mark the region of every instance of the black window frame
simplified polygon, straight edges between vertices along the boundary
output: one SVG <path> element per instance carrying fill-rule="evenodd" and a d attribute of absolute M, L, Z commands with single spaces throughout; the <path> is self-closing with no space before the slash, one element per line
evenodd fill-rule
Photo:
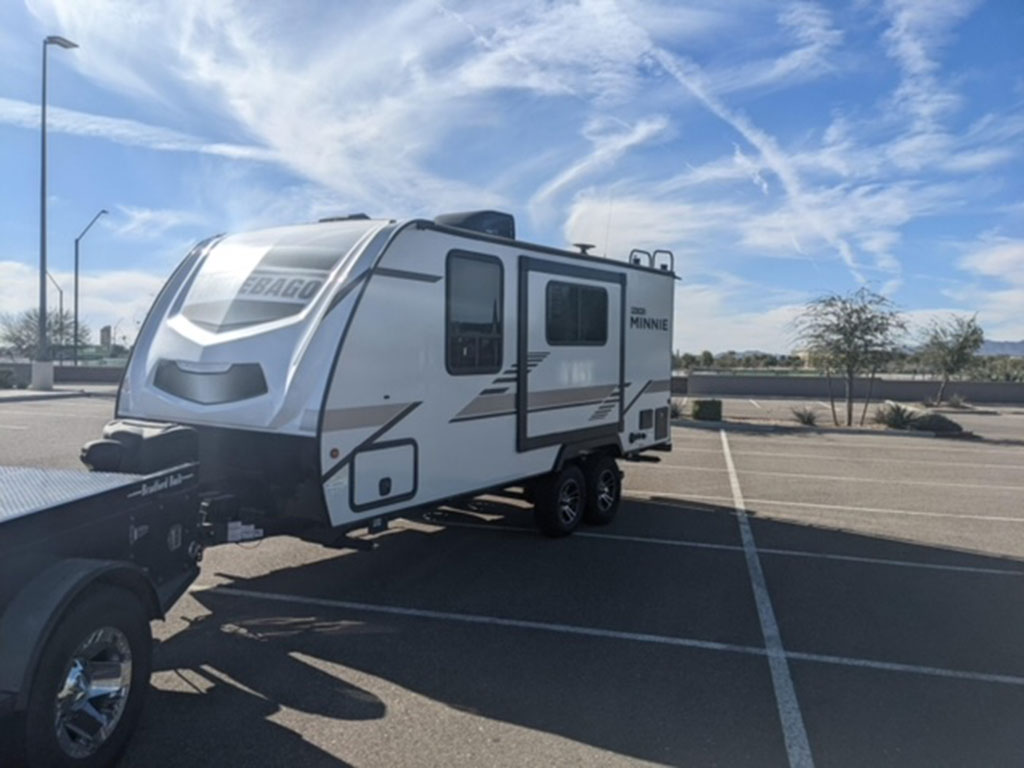
<path fill-rule="evenodd" d="M 608 342 L 609 296 L 606 287 L 591 285 L 587 283 L 573 282 L 561 280 L 549 280 L 545 287 L 545 311 L 544 324 L 545 340 L 548 345 L 554 347 L 601 347 L 606 346 Z M 586 341 L 577 339 L 573 341 L 558 341 L 552 340 L 550 333 L 551 326 L 549 309 L 551 305 L 550 294 L 551 290 L 554 285 L 565 286 L 579 290 L 592 290 L 603 294 L 605 307 L 603 329 L 603 339 L 599 341 Z M 582 327 L 577 318 L 578 328 Z M 577 304 L 577 313 L 580 308 Z"/>
<path fill-rule="evenodd" d="M 504 262 L 496 256 L 458 249 L 453 249 L 446 254 L 445 271 L 445 306 L 444 359 L 447 373 L 452 376 L 485 375 L 497 373 L 502 370 L 504 358 L 505 326 L 505 307 Z M 498 357 L 496 365 L 492 366 L 452 370 L 450 357 L 452 321 L 451 317 L 452 303 L 451 299 L 452 283 L 450 272 L 453 258 L 497 264 L 498 268 L 498 302 L 499 332 Z"/>

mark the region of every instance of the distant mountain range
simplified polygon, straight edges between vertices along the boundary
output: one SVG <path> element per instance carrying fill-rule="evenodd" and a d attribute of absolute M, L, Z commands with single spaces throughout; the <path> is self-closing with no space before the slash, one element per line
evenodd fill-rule
<path fill-rule="evenodd" d="M 1024 356 L 1024 340 L 1018 341 L 994 341 L 986 340 L 983 344 L 979 352 L 981 355 L 1001 355 L 1018 357 L 1019 356 Z"/>

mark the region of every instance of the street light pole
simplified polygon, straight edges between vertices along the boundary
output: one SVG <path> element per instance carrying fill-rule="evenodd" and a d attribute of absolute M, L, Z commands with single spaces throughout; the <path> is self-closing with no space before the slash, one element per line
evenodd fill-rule
<path fill-rule="evenodd" d="M 94 217 L 74 241 L 74 288 L 73 292 L 74 296 L 73 347 L 74 351 L 73 353 L 74 365 L 77 366 L 79 361 L 79 325 L 78 316 L 79 288 L 79 245 L 81 240 L 97 220 L 101 216 L 109 212 L 105 209 L 101 209 Z"/>
<path fill-rule="evenodd" d="M 46 123 L 47 49 L 49 45 L 54 44 L 66 49 L 76 48 L 76 44 L 60 36 L 48 36 L 43 40 L 42 49 L 41 127 L 41 166 L 40 189 L 40 243 L 39 308 L 38 331 L 35 360 L 33 364 L 32 387 L 38 389 L 51 389 L 53 373 L 47 334 L 46 289 L 47 269 L 46 250 L 47 244 L 46 215 L 47 209 L 46 186 L 47 177 L 46 168 Z"/>
<path fill-rule="evenodd" d="M 57 290 L 59 298 L 58 319 L 58 342 L 62 347 L 65 341 L 64 336 L 63 294 L 63 291 L 59 284 L 52 275 L 47 271 L 47 276 Z"/>

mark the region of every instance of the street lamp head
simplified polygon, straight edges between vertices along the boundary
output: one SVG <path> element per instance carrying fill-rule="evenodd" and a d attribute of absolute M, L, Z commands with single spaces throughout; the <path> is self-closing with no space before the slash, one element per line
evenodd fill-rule
<path fill-rule="evenodd" d="M 109 214 L 109 211 L 106 209 L 101 209 L 99 213 L 99 215 Z"/>
<path fill-rule="evenodd" d="M 66 49 L 78 48 L 77 44 L 61 36 L 52 35 L 45 38 L 45 44 L 54 44 Z"/>

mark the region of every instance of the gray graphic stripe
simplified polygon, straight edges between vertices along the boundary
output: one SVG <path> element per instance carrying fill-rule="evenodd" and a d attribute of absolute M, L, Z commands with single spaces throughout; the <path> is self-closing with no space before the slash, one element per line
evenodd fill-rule
<path fill-rule="evenodd" d="M 459 420 L 487 415 L 495 415 L 514 412 L 515 406 L 515 394 L 482 394 L 469 403 L 452 420 Z"/>
<path fill-rule="evenodd" d="M 659 380 L 652 380 L 647 390 L 648 393 L 652 393 L 669 392 L 671 389 L 671 379 L 663 379 Z"/>

